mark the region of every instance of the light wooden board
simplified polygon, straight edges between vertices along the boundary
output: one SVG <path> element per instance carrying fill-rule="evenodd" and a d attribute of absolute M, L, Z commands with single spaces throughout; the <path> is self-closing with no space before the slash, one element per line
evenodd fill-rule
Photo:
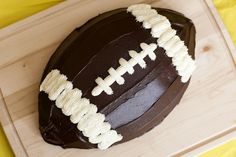
<path fill-rule="evenodd" d="M 236 78 L 235 63 L 233 57 L 234 49 L 228 45 L 230 39 L 225 37 L 220 28 L 212 14 L 211 8 L 208 1 L 200 0 L 170 0 L 150 1 L 132 0 L 134 1 L 120 0 L 113 1 L 107 0 L 68 0 L 56 6 L 3 29 L 0 32 L 0 86 L 2 93 L 0 100 L 0 118 L 4 129 L 16 155 L 21 157 L 24 156 L 29 156 L 33 157 L 38 156 L 77 156 L 90 157 L 94 156 L 113 157 L 125 156 L 140 157 L 152 157 L 179 156 L 192 152 L 213 139 L 218 137 L 223 134 L 228 134 L 229 130 L 236 131 Z M 48 144 L 43 141 L 38 129 L 37 97 L 39 82 L 43 69 L 52 53 L 60 43 L 72 30 L 81 25 L 89 19 L 103 12 L 117 8 L 124 7 L 137 2 L 143 2 L 150 3 L 154 6 L 168 8 L 184 13 L 187 17 L 191 18 L 196 26 L 197 32 L 196 58 L 198 67 L 193 76 L 190 85 L 180 103 L 168 117 L 158 126 L 141 137 L 120 145 L 113 147 L 106 151 L 70 149 L 64 150 L 59 147 Z"/>

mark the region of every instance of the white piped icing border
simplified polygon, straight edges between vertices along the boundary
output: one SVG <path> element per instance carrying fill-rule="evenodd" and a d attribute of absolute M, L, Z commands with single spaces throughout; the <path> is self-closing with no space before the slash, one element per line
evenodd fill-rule
<path fill-rule="evenodd" d="M 151 33 L 154 38 L 158 38 L 157 41 L 158 46 L 164 48 L 167 56 L 172 58 L 172 62 L 181 77 L 181 81 L 184 83 L 188 81 L 196 67 L 195 61 L 192 58 L 188 53 L 188 48 L 184 45 L 184 41 L 181 40 L 176 34 L 176 30 L 172 29 L 170 21 L 166 17 L 159 14 L 157 12 L 155 9 L 151 9 L 151 6 L 147 4 L 136 4 L 128 7 L 127 11 L 132 13 L 133 16 L 135 16 L 138 22 L 143 22 L 143 27 L 146 29 L 151 29 Z M 128 51 L 131 58 L 128 62 L 122 58 L 119 60 L 120 66 L 115 71 L 112 67 L 108 70 L 109 74 L 104 80 L 99 76 L 95 81 L 97 85 L 92 91 L 92 96 L 97 96 L 103 92 L 109 95 L 114 94 L 110 86 L 115 82 L 116 82 L 120 85 L 124 84 L 125 81 L 122 75 L 126 73 L 132 74 L 134 71 L 133 66 L 138 63 L 144 69 L 146 65 L 143 59 L 147 54 L 151 54 L 148 56 L 153 60 L 155 60 L 156 56 L 154 52 L 157 46 L 156 44 L 152 44 L 148 45 L 145 43 L 141 43 L 140 45 L 143 50 L 139 53 L 132 50 Z M 143 53 L 146 52 L 146 55 Z"/>
<path fill-rule="evenodd" d="M 88 137 L 90 143 L 98 144 L 98 148 L 102 150 L 106 149 L 116 142 L 120 141 L 123 137 L 114 130 L 111 129 L 111 125 L 107 122 L 104 122 L 106 116 L 100 113 L 97 113 L 97 109 L 96 105 L 90 103 L 88 99 L 82 97 L 82 93 L 80 89 L 74 88 L 71 82 L 67 81 L 67 77 L 59 72 L 61 71 L 55 69 L 48 74 L 43 81 L 40 86 L 40 91 L 43 91 L 48 94 L 50 100 L 55 101 L 55 105 L 59 108 L 61 108 L 63 113 L 67 116 L 70 116 L 71 123 L 77 124 L 77 128 L 82 132 L 84 136 Z"/>

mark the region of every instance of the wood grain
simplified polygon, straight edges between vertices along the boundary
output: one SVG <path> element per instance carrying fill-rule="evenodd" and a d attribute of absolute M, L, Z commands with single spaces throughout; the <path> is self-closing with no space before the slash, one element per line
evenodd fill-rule
<path fill-rule="evenodd" d="M 212 1 L 213 0 L 206 0 L 207 6 L 208 6 L 210 11 L 211 11 L 211 13 L 214 17 L 215 21 L 218 25 L 219 28 L 221 32 L 224 37 L 228 47 L 232 53 L 231 55 L 234 60 L 236 66 L 236 48 L 232 40 L 231 41 L 231 37 L 223 22 L 214 5 Z"/>
<path fill-rule="evenodd" d="M 158 155 L 159 157 L 172 156 L 179 156 L 186 152 L 190 153 L 202 146 L 207 141 L 225 133 L 236 126 L 236 90 L 236 78 L 235 63 L 233 54 L 235 50 L 232 46 L 229 46 L 230 38 L 225 37 L 224 33 L 225 29 L 223 25 L 219 26 L 219 19 L 216 21 L 214 17 L 216 13 L 208 0 L 194 0 L 190 1 L 186 0 L 173 0 L 147 1 L 135 0 L 131 1 L 121 0 L 114 1 L 104 0 L 97 1 L 89 0 L 69 0 L 49 9 L 10 26 L 0 30 L 0 87 L 2 91 L 2 96 L 0 104 L 0 115 L 5 115 L 0 117 L 4 129 L 16 155 L 17 156 L 30 156 L 34 157 L 53 156 L 81 156 L 85 157 L 100 156 L 106 157 L 111 156 L 116 157 L 123 156 L 146 157 L 153 157 Z M 144 2 L 150 3 L 154 6 L 172 9 L 184 13 L 187 17 L 191 18 L 196 26 L 197 32 L 196 58 L 198 67 L 193 76 L 189 87 L 180 103 L 169 116 L 165 119 L 163 123 L 141 137 L 120 145 L 113 147 L 106 151 L 70 149 L 63 150 L 62 148 L 48 144 L 44 142 L 39 132 L 38 125 L 37 100 L 39 81 L 43 70 L 50 56 L 63 39 L 74 29 L 100 13 L 117 8 L 129 6 L 130 4 Z"/>

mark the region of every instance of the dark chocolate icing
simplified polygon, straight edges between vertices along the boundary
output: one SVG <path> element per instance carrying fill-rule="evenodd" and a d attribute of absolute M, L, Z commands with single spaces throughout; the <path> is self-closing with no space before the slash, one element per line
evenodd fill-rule
<path fill-rule="evenodd" d="M 116 131 L 122 135 L 123 139 L 120 143 L 130 140 L 143 134 L 151 129 L 162 121 L 172 110 L 179 102 L 189 83 L 182 83 L 176 71 L 171 62 L 171 58 L 167 57 L 163 49 L 159 47 L 155 50 L 157 57 L 155 61 L 151 61 L 147 56 L 145 59 L 147 66 L 144 70 L 138 65 L 134 66 L 135 71 L 133 75 L 125 74 L 125 85 L 119 85 L 115 82 L 111 87 L 115 93 L 112 95 L 108 95 L 104 92 L 97 97 L 91 96 L 91 91 L 96 85 L 95 80 L 98 76 L 105 78 L 108 74 L 107 70 L 111 67 L 116 68 L 120 65 L 118 62 L 119 58 L 129 59 L 128 51 L 131 50 L 141 51 L 140 43 L 156 43 L 156 39 L 151 36 L 150 30 L 146 30 L 142 27 L 142 23 L 136 22 L 135 17 L 133 16 L 124 9 L 118 9 L 100 15 L 92 19 L 82 26 L 74 30 L 64 41 L 52 56 L 45 69 L 42 79 L 53 69 L 59 69 L 61 73 L 66 75 L 76 88 L 82 90 L 84 97 L 88 98 L 91 102 L 97 106 L 100 112 L 106 115 L 106 119 Z M 54 102 L 49 100 L 47 93 L 39 92 L 39 118 L 40 130 L 44 140 L 50 143 L 61 146 L 64 148 L 93 148 L 97 145 L 89 144 L 87 137 L 86 139 L 73 123 L 71 123 L 69 117 L 65 116 L 55 105 Z M 173 28 L 177 30 L 177 35 L 184 41 L 188 48 L 190 53 L 194 58 L 195 38 L 195 28 L 191 20 L 185 17 L 181 14 L 171 10 L 156 8 L 159 14 L 166 16 L 170 21 Z"/>

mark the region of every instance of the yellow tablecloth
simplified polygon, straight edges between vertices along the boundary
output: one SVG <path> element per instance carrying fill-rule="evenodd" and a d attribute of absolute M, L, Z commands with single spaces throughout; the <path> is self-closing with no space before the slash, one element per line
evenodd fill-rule
<path fill-rule="evenodd" d="M 205 153 L 199 156 L 200 157 L 236 157 L 236 139 L 234 140 L 233 140 L 229 142 L 228 142 L 225 144 L 216 148 Z"/>
<path fill-rule="evenodd" d="M 64 0 L 0 0 L 0 28 L 4 27 L 19 20 L 31 15 L 37 12 L 57 4 Z M 236 0 L 214 0 L 214 2 L 224 22 L 230 33 L 235 44 L 236 46 Z M 229 142 L 200 156 L 201 157 L 236 157 L 236 140 L 233 140 Z M 0 157 L 11 157 L 14 155 L 13 154 L 5 137 L 2 129 L 0 126 Z"/>
<path fill-rule="evenodd" d="M 214 0 L 214 3 L 219 12 L 222 19 L 223 19 L 224 23 L 226 26 L 231 36 L 235 46 L 236 46 L 236 0 Z"/>
<path fill-rule="evenodd" d="M 60 2 L 64 0 L 0 0 L 0 28 L 4 27 L 19 20 L 38 12 L 59 3 Z"/>
<path fill-rule="evenodd" d="M 5 137 L 2 129 L 0 125 L 0 157 L 12 157 L 13 155 L 13 154 L 10 148 L 8 142 L 7 144 L 7 140 L 6 137 Z"/>

